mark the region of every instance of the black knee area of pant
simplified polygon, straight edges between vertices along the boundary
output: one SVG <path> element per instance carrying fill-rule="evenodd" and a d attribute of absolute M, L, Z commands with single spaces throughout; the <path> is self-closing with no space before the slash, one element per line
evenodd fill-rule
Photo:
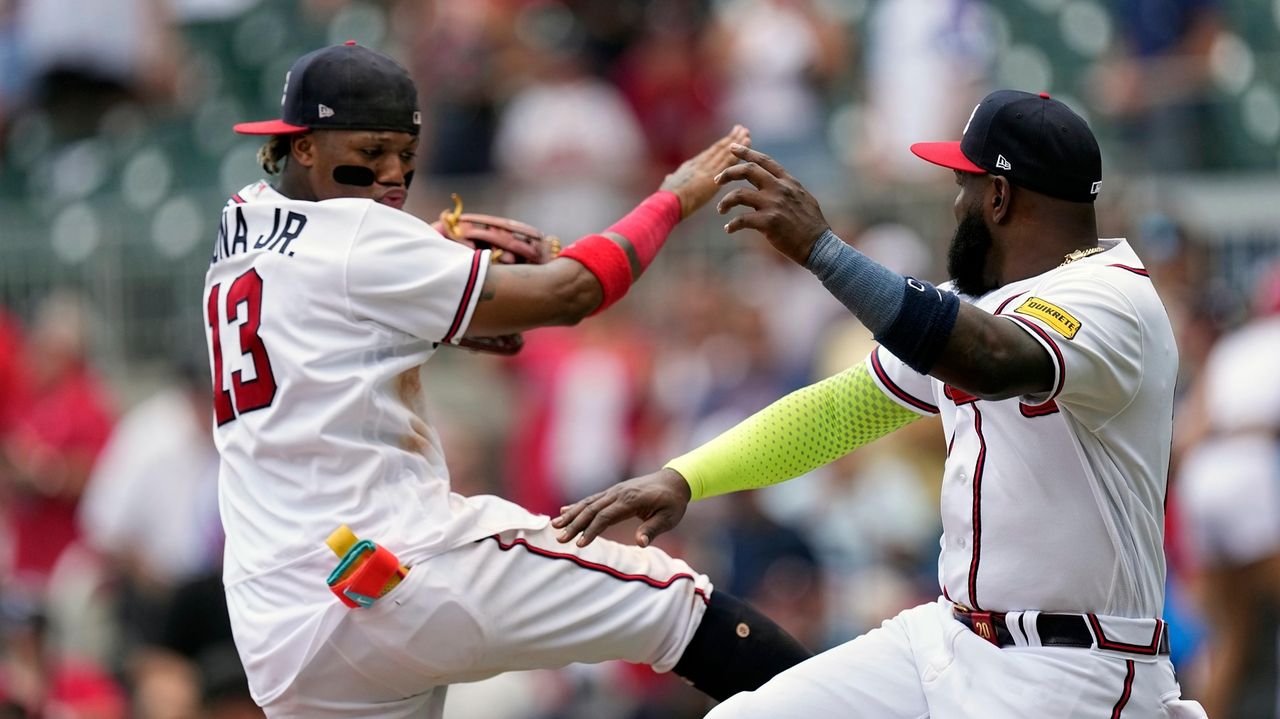
<path fill-rule="evenodd" d="M 738 692 L 755 690 L 775 675 L 811 657 L 812 653 L 770 619 L 748 604 L 722 591 L 714 591 L 700 625 L 673 671 L 704 693 L 720 702 Z"/>

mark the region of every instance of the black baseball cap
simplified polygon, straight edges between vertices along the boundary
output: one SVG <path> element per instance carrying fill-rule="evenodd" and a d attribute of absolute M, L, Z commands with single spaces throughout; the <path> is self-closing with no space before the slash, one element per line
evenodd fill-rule
<path fill-rule="evenodd" d="M 914 154 L 932 163 L 964 172 L 1005 176 L 1011 183 L 1051 197 L 1076 202 L 1093 202 L 1099 193 L 1102 177 L 1101 154 L 1096 140 L 1086 121 L 1064 104 L 1045 93 L 1035 94 L 1011 90 L 999 90 L 987 95 L 975 108 L 958 142 L 929 142 L 913 144 L 910 149 Z"/>
<path fill-rule="evenodd" d="M 404 132 L 416 135 L 420 131 L 421 117 L 418 107 L 416 88 L 406 69 L 390 57 L 347 40 L 344 44 L 323 48 L 304 55 L 295 61 L 285 78 L 281 119 L 235 124 L 235 131 L 242 134 L 259 135 L 293 134 L 313 130 L 370 130 Z"/>

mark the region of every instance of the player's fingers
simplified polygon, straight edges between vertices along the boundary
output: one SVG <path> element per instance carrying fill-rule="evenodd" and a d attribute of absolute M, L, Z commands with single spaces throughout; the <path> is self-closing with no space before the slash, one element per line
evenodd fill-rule
<path fill-rule="evenodd" d="M 559 528 L 563 527 L 577 514 L 576 505 L 569 505 L 571 506 L 562 507 L 558 516 L 552 518 L 551 523 L 553 527 Z"/>
<path fill-rule="evenodd" d="M 728 150 L 731 144 L 750 144 L 750 137 L 746 129 L 735 125 L 735 129 L 701 153 L 695 161 L 708 172 L 714 173 L 738 163 L 737 158 Z"/>
<path fill-rule="evenodd" d="M 759 210 L 764 202 L 763 196 L 759 191 L 742 187 L 737 187 L 725 195 L 717 205 L 717 212 L 723 215 L 731 209 L 738 206 L 744 206 Z"/>
<path fill-rule="evenodd" d="M 727 153 L 729 146 L 736 143 L 742 144 L 743 139 L 749 137 L 749 133 L 745 127 L 739 124 L 735 124 L 732 129 L 713 144 L 712 148 L 716 150 L 721 150 Z"/>
<path fill-rule="evenodd" d="M 777 179 L 756 163 L 744 163 L 728 167 L 719 173 L 714 179 L 717 184 L 724 185 L 734 181 L 745 180 L 754 185 L 757 189 L 761 189 L 767 185 L 777 182 Z"/>
<path fill-rule="evenodd" d="M 779 163 L 767 154 L 738 143 L 730 146 L 731 153 L 746 163 L 754 163 L 762 167 L 773 176 L 780 179 L 790 176 L 780 163 Z"/>
<path fill-rule="evenodd" d="M 567 542 L 577 535 L 594 520 L 595 515 L 613 501 L 612 497 L 606 494 L 601 495 L 596 499 L 590 502 L 584 501 L 579 503 L 568 513 L 570 516 L 558 538 L 560 542 Z"/>
<path fill-rule="evenodd" d="M 557 537 L 557 540 L 563 543 L 567 543 L 577 537 L 581 532 L 592 520 L 595 514 L 593 510 L 589 508 L 584 508 L 567 524 Z"/>
<path fill-rule="evenodd" d="M 552 519 L 552 525 L 558 528 L 565 526 L 581 512 L 586 507 L 599 498 L 604 492 L 598 492 L 572 504 L 560 507 L 559 516 Z"/>
<path fill-rule="evenodd" d="M 728 149 L 734 145 L 750 146 L 751 142 L 749 131 L 739 125 L 734 133 L 723 139 L 729 141 L 722 144 L 718 143 L 714 148 L 714 159 L 718 166 L 722 168 L 732 166 L 739 163 L 738 158 Z"/>
<path fill-rule="evenodd" d="M 568 539 L 577 535 L 591 522 L 596 513 L 611 503 L 612 499 L 605 495 L 589 503 L 582 502 L 562 531 L 562 536 Z"/>
<path fill-rule="evenodd" d="M 747 128 L 736 124 L 732 131 L 715 144 L 716 160 L 728 163 L 735 163 L 737 160 L 729 150 L 730 146 L 737 144 L 746 146 L 750 146 L 750 134 Z"/>
<path fill-rule="evenodd" d="M 596 513 L 588 526 L 583 530 L 576 544 L 580 547 L 585 547 L 601 534 L 607 528 L 635 514 L 634 509 L 621 502 L 615 502 Z"/>
<path fill-rule="evenodd" d="M 740 137 L 740 125 L 735 125 L 731 131 L 714 142 L 695 156 L 692 161 L 697 164 L 704 165 L 719 164 L 724 167 L 736 160 L 729 151 L 729 147 L 734 144 L 741 144 Z"/>
<path fill-rule="evenodd" d="M 757 211 L 742 214 L 731 219 L 724 227 L 726 233 L 731 234 L 744 229 L 754 229 L 763 233 L 771 221 L 769 214 Z"/>
<path fill-rule="evenodd" d="M 558 517 L 552 520 L 553 527 L 563 530 L 557 536 L 557 540 L 562 543 L 566 543 L 570 541 L 575 537 L 577 533 L 574 528 L 573 523 L 584 515 L 585 508 L 575 506 Z"/>

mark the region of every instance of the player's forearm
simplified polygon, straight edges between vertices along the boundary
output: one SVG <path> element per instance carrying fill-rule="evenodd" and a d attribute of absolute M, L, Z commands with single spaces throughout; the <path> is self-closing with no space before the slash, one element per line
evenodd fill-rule
<path fill-rule="evenodd" d="M 961 304 L 954 328 L 930 374 L 946 383 L 964 390 L 982 399 L 996 401 L 1012 397 L 1049 391 L 1054 385 L 1054 367 L 1045 349 L 1010 320 L 998 317 L 968 304 Z"/>
<path fill-rule="evenodd" d="M 671 191 L 660 191 L 648 197 L 629 213 L 601 233 L 581 238 L 566 249 L 560 256 L 580 262 L 598 281 L 602 294 L 601 302 L 591 310 L 598 313 L 622 297 L 650 264 L 682 217 L 681 202 Z"/>
<path fill-rule="evenodd" d="M 671 191 L 660 191 L 648 197 L 629 213 L 600 234 L 589 235 L 574 242 L 556 259 L 543 265 L 493 265 L 488 271 L 477 308 L 467 332 L 469 336 L 489 336 L 513 333 L 544 326 L 573 325 L 590 315 L 601 311 L 621 298 L 652 261 L 681 217 L 681 202 Z"/>
<path fill-rule="evenodd" d="M 538 327 L 572 325 L 578 322 L 600 304 L 602 295 L 600 285 L 594 276 L 578 263 L 557 259 L 543 265 L 517 264 L 494 264 L 489 269 L 466 335 L 473 337 L 488 337 L 521 332 Z"/>
<path fill-rule="evenodd" d="M 1044 349 L 1021 330 L 1004 320 L 959 301 L 953 293 L 940 290 L 927 283 L 895 273 L 848 246 L 829 230 L 816 241 L 805 264 L 823 283 L 873 334 L 891 352 L 921 374 L 927 373 L 985 399 L 1000 399 L 1049 389 L 1053 382 L 1053 368 Z"/>
<path fill-rule="evenodd" d="M 856 366 L 820 382 L 787 395 L 701 447 L 669 462 L 666 466 L 680 473 L 689 484 L 694 499 L 767 486 L 798 476 L 834 460 L 919 418 L 917 414 L 900 406 L 884 395 L 871 378 L 864 362 Z"/>

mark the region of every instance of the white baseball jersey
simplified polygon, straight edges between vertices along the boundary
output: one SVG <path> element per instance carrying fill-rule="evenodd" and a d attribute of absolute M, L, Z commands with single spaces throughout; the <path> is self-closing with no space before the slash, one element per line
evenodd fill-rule
<path fill-rule="evenodd" d="M 941 497 L 943 528 L 938 576 L 946 598 L 975 609 L 1002 611 L 1028 610 L 1092 613 L 1137 618 L 1161 617 L 1165 575 L 1163 530 L 1174 386 L 1179 359 L 1170 322 L 1142 264 L 1124 240 L 1103 240 L 1101 252 L 965 301 L 1005 319 L 1028 333 L 1050 353 L 1056 375 L 1051 392 L 990 403 L 910 369 L 884 349 L 877 349 L 868 360 L 884 392 L 904 406 L 922 414 L 941 414 L 949 447 Z"/>
<path fill-rule="evenodd" d="M 657 549 L 628 547 L 601 540 L 586 548 L 558 544 L 546 518 L 494 497 L 465 497 L 452 493 L 440 441 L 427 420 L 419 370 L 440 343 L 454 342 L 465 333 L 484 281 L 490 255 L 444 239 L 424 221 L 366 199 L 291 201 L 261 181 L 237 193 L 225 207 L 203 294 L 215 389 L 216 444 L 220 452 L 220 508 L 226 535 L 224 579 L 233 631 L 253 695 L 271 717 L 438 717 L 446 685 L 515 669 L 560 667 L 571 662 L 621 659 L 670 670 L 696 630 L 712 588 L 709 579 Z M 341 523 L 388 548 L 411 568 L 408 578 L 370 609 L 349 610 L 332 595 L 324 580 L 338 562 L 323 541 Z"/>

